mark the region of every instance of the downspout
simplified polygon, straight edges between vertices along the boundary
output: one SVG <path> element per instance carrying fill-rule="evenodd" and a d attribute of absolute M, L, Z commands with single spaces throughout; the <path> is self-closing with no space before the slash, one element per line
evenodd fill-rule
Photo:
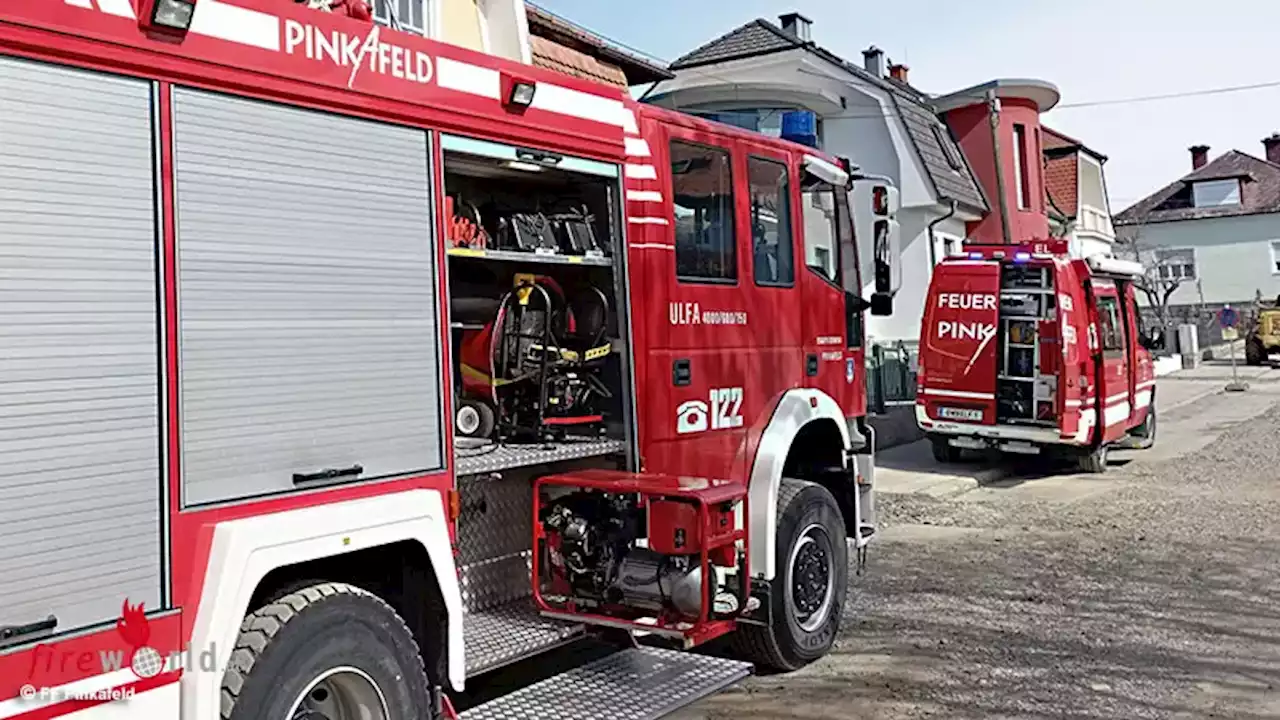
<path fill-rule="evenodd" d="M 936 267 L 939 261 L 937 255 L 936 246 L 935 227 L 942 222 L 953 217 L 957 210 L 957 203 L 955 199 L 949 199 L 950 206 L 948 212 L 928 224 L 927 229 L 928 236 L 930 240 L 929 251 L 931 263 L 931 267 Z"/>
<path fill-rule="evenodd" d="M 987 93 L 987 102 L 996 172 L 997 192 L 1001 215 L 1003 239 L 1006 245 L 1012 244 L 1012 238 L 1001 149 L 999 138 L 999 121 L 1000 103 L 995 91 L 990 89 Z"/>

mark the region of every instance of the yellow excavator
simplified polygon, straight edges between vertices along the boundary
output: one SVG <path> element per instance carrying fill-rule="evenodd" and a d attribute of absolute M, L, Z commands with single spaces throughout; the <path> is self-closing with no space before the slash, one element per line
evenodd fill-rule
<path fill-rule="evenodd" d="M 1280 352 L 1280 296 L 1277 296 L 1276 301 L 1272 306 L 1260 306 L 1249 331 L 1245 336 L 1245 357 L 1247 365 L 1262 365 L 1268 362 L 1269 356 L 1273 353 Z"/>

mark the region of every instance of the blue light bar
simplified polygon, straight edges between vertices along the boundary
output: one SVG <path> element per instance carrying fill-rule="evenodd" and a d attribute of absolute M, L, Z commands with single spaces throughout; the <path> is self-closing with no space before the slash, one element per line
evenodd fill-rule
<path fill-rule="evenodd" d="M 968 255 L 969 258 L 975 260 L 982 260 L 984 256 L 981 252 L 970 252 Z"/>
<path fill-rule="evenodd" d="M 1017 252 L 1014 256 L 1014 262 L 1024 262 L 1029 261 L 1031 257 L 1030 253 L 1026 252 Z"/>

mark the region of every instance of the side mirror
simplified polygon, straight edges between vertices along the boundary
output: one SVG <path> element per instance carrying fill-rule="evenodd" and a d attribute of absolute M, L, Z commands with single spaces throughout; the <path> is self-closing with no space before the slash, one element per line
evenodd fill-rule
<path fill-rule="evenodd" d="M 890 316 L 893 312 L 893 296 L 889 294 L 876 292 L 871 295 L 870 309 L 873 316 Z"/>

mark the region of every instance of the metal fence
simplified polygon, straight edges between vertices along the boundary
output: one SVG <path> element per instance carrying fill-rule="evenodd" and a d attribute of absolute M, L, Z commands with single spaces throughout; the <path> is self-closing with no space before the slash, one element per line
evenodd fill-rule
<path fill-rule="evenodd" d="M 884 413 L 888 405 L 915 401 L 917 377 L 911 361 L 911 352 L 902 341 L 892 345 L 873 345 L 867 356 L 867 376 L 868 410 L 873 413 Z"/>

